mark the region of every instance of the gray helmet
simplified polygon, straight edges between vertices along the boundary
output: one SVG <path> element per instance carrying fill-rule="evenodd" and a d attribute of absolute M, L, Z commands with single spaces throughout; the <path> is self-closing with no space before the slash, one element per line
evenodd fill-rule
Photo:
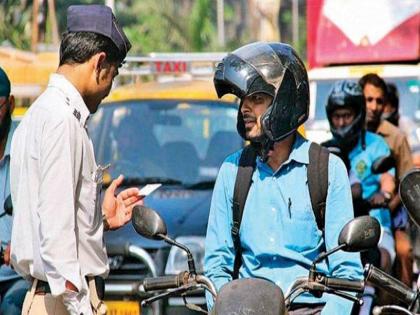
<path fill-rule="evenodd" d="M 265 93 L 273 97 L 272 104 L 261 117 L 263 133 L 271 142 L 279 141 L 293 132 L 303 123 L 307 120 L 309 111 L 309 87 L 307 73 L 303 63 L 291 46 L 281 43 L 273 43 L 257 42 L 242 47 L 227 55 L 217 67 L 214 77 L 214 83 L 218 96 L 221 97 L 226 94 L 233 94 L 241 98 L 259 92 Z M 241 111 L 239 109 L 238 114 L 237 128 L 240 135 L 245 139 L 245 127 Z"/>

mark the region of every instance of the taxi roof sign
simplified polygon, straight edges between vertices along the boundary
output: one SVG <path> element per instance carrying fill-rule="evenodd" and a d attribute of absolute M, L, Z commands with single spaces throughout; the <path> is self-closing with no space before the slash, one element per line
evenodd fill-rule
<path fill-rule="evenodd" d="M 215 67 L 228 53 L 219 52 L 217 53 L 152 53 L 146 56 L 129 56 L 125 59 L 125 63 L 120 72 L 120 76 L 136 78 L 149 75 L 156 76 L 158 81 L 161 76 L 171 75 L 174 77 L 209 77 L 213 75 Z"/>
<path fill-rule="evenodd" d="M 165 73 L 163 74 L 172 73 L 183 73 L 190 72 L 190 68 L 191 64 L 185 61 L 156 61 L 152 63 L 152 67 L 151 71 L 154 73 L 158 74 Z"/>

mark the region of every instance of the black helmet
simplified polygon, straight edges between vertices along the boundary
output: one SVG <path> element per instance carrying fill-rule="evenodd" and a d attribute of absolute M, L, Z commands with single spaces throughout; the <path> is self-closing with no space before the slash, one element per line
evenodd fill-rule
<path fill-rule="evenodd" d="M 366 112 L 365 101 L 361 87 L 358 83 L 343 80 L 335 83 L 329 94 L 328 101 L 326 107 L 326 111 L 330 126 L 331 131 L 336 141 L 341 145 L 355 145 L 365 128 L 365 124 Z M 351 124 L 342 128 L 334 128 L 332 121 L 332 115 L 334 111 L 341 108 L 352 108 L 355 113 L 355 118 Z"/>
<path fill-rule="evenodd" d="M 309 107 L 309 89 L 307 73 L 303 63 L 291 46 L 281 43 L 273 43 L 257 42 L 242 47 L 227 55 L 217 67 L 214 77 L 215 88 L 219 97 L 229 93 L 233 94 L 241 98 L 259 92 L 265 93 L 273 97 L 272 104 L 261 117 L 262 127 L 265 136 L 272 142 L 280 141 L 295 130 L 308 119 Z M 245 139 L 245 127 L 241 111 L 239 109 L 238 114 L 237 128 L 240 135 Z"/>

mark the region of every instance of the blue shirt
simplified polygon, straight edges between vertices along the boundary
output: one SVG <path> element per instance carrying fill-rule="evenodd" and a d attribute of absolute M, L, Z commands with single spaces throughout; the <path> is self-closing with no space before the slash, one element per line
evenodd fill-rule
<path fill-rule="evenodd" d="M 375 160 L 381 157 L 387 156 L 391 154 L 389 147 L 383 138 L 376 134 L 367 131 L 365 135 L 365 149 L 362 149 L 361 138 L 355 148 L 350 152 L 349 157 L 352 171 L 356 177 L 360 180 L 362 188 L 362 195 L 363 199 L 369 199 L 380 190 L 380 174 L 372 174 L 371 167 Z M 391 217 L 389 209 L 383 208 L 370 210 L 370 215 L 376 218 L 384 229 L 391 231 Z"/>
<path fill-rule="evenodd" d="M 5 199 L 10 195 L 10 180 L 9 175 L 10 153 L 11 142 L 12 138 L 15 128 L 14 124 L 12 123 L 9 131 L 4 153 L 3 159 L 0 160 L 0 213 L 5 212 L 3 207 Z M 5 215 L 0 218 L 0 239 L 2 248 L 4 249 L 10 241 L 11 236 L 12 224 L 12 217 L 8 215 Z M 8 266 L 2 265 L 0 268 L 0 282 L 10 280 L 15 278 L 19 278 L 18 274 Z"/>
<path fill-rule="evenodd" d="M 347 171 L 342 161 L 331 153 L 329 157 L 329 185 L 326 203 L 325 232 L 325 243 L 320 230 L 318 230 L 311 204 L 307 182 L 307 166 L 309 162 L 309 150 L 310 142 L 298 135 L 297 136 L 288 160 L 275 172 L 257 158 L 257 166 L 253 175 L 253 183 L 250 188 L 239 233 L 243 252 L 243 263 L 239 272 L 241 278 L 260 277 L 272 280 L 285 292 L 298 277 L 307 277 L 312 262 L 321 252 L 324 246 L 329 250 L 336 246 L 339 234 L 343 226 L 353 218 L 352 199 Z M 232 280 L 230 273 L 233 269 L 235 253 L 231 235 L 233 191 L 241 150 L 227 157 L 221 167 L 214 188 L 209 218 L 206 241 L 205 266 L 206 275 L 212 280 L 218 290 L 226 283 Z M 346 253 L 341 251 L 332 255 L 325 261 L 317 265 L 319 270 L 331 276 L 349 279 L 362 279 L 362 271 L 359 253 Z M 295 302 L 314 303 L 327 302 L 322 314 L 349 314 L 353 303 L 339 297 L 325 294 L 320 300 L 308 294 L 298 298 Z M 212 307 L 212 300 L 208 295 L 207 300 L 209 307 Z"/>

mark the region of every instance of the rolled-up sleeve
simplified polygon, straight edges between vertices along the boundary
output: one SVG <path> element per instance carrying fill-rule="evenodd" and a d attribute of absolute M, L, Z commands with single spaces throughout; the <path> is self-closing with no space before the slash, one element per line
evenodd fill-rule
<path fill-rule="evenodd" d="M 330 250 L 338 245 L 338 239 L 340 232 L 346 223 L 354 218 L 354 214 L 349 181 L 346 169 L 342 161 L 330 153 L 329 174 L 329 183 L 327 200 L 325 214 L 325 235 L 326 249 Z M 328 257 L 328 265 L 331 276 L 346 279 L 362 279 L 363 270 L 360 259 L 360 253 L 348 253 L 343 251 L 339 251 Z M 352 302 L 337 296 L 329 295 L 327 303 L 321 314 L 351 314 Z"/>
<path fill-rule="evenodd" d="M 210 278 L 215 285 L 218 291 L 223 285 L 232 280 L 232 275 L 235 253 L 231 234 L 232 210 L 232 200 L 229 191 L 231 191 L 227 182 L 229 164 L 224 163 L 219 172 L 214 189 L 213 194 L 210 211 L 207 230 L 205 249 L 205 275 Z M 210 294 L 207 294 L 207 304 L 210 310 L 213 305 L 213 300 Z"/>
<path fill-rule="evenodd" d="M 40 223 L 40 253 L 43 267 L 53 295 L 61 295 L 65 290 L 65 281 L 68 280 L 81 290 L 82 286 L 75 230 L 76 226 L 75 199 L 78 171 L 80 164 L 81 156 L 78 156 L 76 148 L 81 145 L 74 130 L 75 124 L 66 117 L 48 119 L 43 127 L 40 145 L 40 175 L 39 200 L 37 211 Z"/>

